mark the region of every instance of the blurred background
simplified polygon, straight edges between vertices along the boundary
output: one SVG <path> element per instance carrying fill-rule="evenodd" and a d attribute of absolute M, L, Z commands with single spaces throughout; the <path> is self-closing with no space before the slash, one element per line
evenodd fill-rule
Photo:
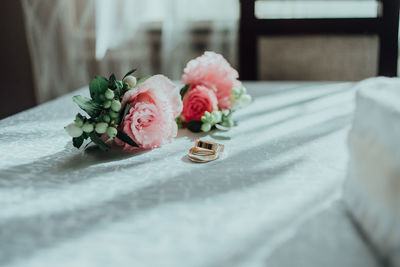
<path fill-rule="evenodd" d="M 0 51 L 2 55 L 0 96 L 3 102 L 0 106 L 0 119 L 84 86 L 96 75 L 108 75 L 113 72 L 119 77 L 132 68 L 138 68 L 137 76 L 162 73 L 178 81 L 186 62 L 209 49 L 223 54 L 234 67 L 239 69 L 243 79 L 262 80 L 297 80 L 355 81 L 380 74 L 397 75 L 398 49 L 398 0 L 390 1 L 396 4 L 383 7 L 382 2 L 374 0 L 248 0 L 189 0 L 20 0 L 16 1 L 0 1 L 2 40 Z M 259 19 L 267 23 L 255 25 Z M 389 41 L 383 44 L 381 40 L 383 36 Z M 341 20 L 332 24 L 330 19 Z M 302 20 L 309 19 L 311 24 Z M 381 60 L 383 52 L 385 60 Z"/>

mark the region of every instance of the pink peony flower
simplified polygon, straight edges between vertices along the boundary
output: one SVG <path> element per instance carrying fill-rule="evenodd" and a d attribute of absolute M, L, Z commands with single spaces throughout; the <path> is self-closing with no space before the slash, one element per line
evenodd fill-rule
<path fill-rule="evenodd" d="M 183 109 L 182 114 L 186 122 L 193 120 L 200 120 L 206 111 L 211 112 L 214 110 L 218 110 L 218 101 L 216 96 L 213 90 L 211 90 L 204 86 L 199 85 L 194 88 L 189 90 L 186 94 L 183 101 Z"/>
<path fill-rule="evenodd" d="M 215 91 L 218 101 L 218 106 L 223 110 L 231 108 L 231 96 L 233 87 L 241 84 L 237 79 L 238 77 L 238 72 L 230 66 L 230 64 L 224 59 L 222 55 L 212 52 L 207 51 L 201 56 L 188 62 L 184 70 L 184 73 L 182 77 L 182 84 L 190 84 L 191 88 L 201 85 L 211 88 Z"/>
<path fill-rule="evenodd" d="M 162 75 L 156 75 L 151 77 L 137 87 L 126 92 L 122 100 L 122 105 L 124 108 L 126 104 L 131 103 L 129 110 L 119 128 L 129 136 L 141 147 L 147 149 L 158 147 L 168 142 L 177 135 L 177 125 L 174 119 L 182 112 L 182 103 L 178 87 L 174 84 L 166 77 Z M 132 150 L 136 148 L 125 143 L 117 138 L 115 138 L 116 143 L 124 146 L 123 150 Z"/>

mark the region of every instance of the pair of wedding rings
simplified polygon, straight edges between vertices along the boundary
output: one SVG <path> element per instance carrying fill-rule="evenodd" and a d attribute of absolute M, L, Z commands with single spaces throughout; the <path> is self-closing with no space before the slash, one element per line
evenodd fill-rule
<path fill-rule="evenodd" d="M 224 146 L 221 144 L 200 140 L 196 140 L 195 143 L 194 147 L 191 148 L 188 153 L 188 157 L 191 161 L 201 163 L 212 161 L 218 159 L 220 153 L 224 151 Z"/>

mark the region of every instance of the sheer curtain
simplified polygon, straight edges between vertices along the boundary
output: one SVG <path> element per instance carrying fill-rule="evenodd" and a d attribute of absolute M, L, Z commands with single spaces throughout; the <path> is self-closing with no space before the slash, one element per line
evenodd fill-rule
<path fill-rule="evenodd" d="M 161 72 L 173 79 L 179 79 L 184 66 L 189 59 L 200 54 L 204 50 L 212 50 L 222 53 L 232 64 L 236 65 L 237 33 L 237 23 L 239 15 L 239 0 L 148 0 L 144 1 L 140 0 L 21 0 L 24 9 L 26 29 L 34 70 L 37 101 L 42 102 L 73 90 L 88 83 L 95 74 L 107 75 L 113 72 L 120 75 L 132 67 L 139 67 L 138 75 L 146 75 Z M 200 40 L 195 32 L 200 26 Z"/>

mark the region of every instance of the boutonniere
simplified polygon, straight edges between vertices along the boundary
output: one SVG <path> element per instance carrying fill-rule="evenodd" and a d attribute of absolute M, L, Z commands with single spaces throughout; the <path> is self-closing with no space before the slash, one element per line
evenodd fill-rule
<path fill-rule="evenodd" d="M 236 110 L 249 104 L 252 100 L 251 96 L 247 93 L 246 89 L 238 79 L 238 72 L 233 68 L 230 65 L 223 56 L 214 52 L 205 52 L 203 55 L 188 62 L 185 68 L 182 78 L 182 82 L 184 86 L 180 91 L 183 102 L 183 110 L 181 116 L 176 120 L 181 127 L 185 127 L 194 132 L 207 132 L 215 128 L 220 130 L 227 131 L 235 124 L 232 118 L 232 113 Z"/>
<path fill-rule="evenodd" d="M 74 122 L 64 128 L 72 138 L 74 147 L 80 148 L 86 140 L 96 145 L 106 152 L 110 147 L 110 142 L 114 141 L 125 150 L 132 150 L 140 148 L 151 149 L 162 145 L 168 142 L 177 135 L 177 125 L 175 119 L 182 111 L 182 103 L 178 87 L 166 77 L 162 75 L 149 76 L 138 79 L 132 75 L 136 70 L 131 70 L 119 81 L 113 73 L 108 79 L 102 76 L 97 76 L 89 83 L 90 98 L 74 95 L 73 100 L 86 114 L 77 113 Z"/>

